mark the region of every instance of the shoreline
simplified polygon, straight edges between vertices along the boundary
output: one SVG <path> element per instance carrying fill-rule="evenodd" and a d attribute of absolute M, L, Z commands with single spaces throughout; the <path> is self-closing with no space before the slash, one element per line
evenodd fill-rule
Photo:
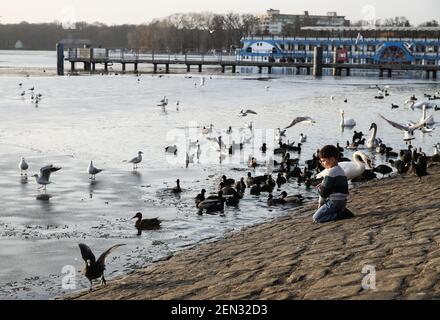
<path fill-rule="evenodd" d="M 64 296 L 58 299 L 156 299 L 160 300 L 223 299 L 227 300 L 248 299 L 278 299 L 428 299 L 440 297 L 438 282 L 440 278 L 440 223 L 437 218 L 440 213 L 440 201 L 436 196 L 440 188 L 440 165 L 434 164 L 428 170 L 431 174 L 421 181 L 412 174 L 405 177 L 396 176 L 364 183 L 350 190 L 349 208 L 354 212 L 356 218 L 323 224 L 313 224 L 312 219 L 314 203 L 284 217 L 227 235 L 222 239 L 179 252 L 168 259 L 156 263 L 123 276 L 108 280 L 107 287 L 95 287 L 94 292 L 82 291 Z M 363 278 L 373 266 L 376 273 L 376 290 L 365 290 L 362 286 Z"/>

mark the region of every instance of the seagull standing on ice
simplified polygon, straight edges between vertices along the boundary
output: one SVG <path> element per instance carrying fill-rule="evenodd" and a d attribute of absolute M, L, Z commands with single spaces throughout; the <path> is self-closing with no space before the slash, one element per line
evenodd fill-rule
<path fill-rule="evenodd" d="M 25 161 L 24 157 L 22 157 L 20 162 L 19 164 L 19 168 L 21 171 L 21 176 L 27 176 L 27 171 L 29 167 L 28 163 Z"/>
<path fill-rule="evenodd" d="M 143 152 L 141 151 L 139 151 L 137 157 L 135 157 L 129 161 L 127 161 L 125 160 L 124 162 L 132 163 L 133 165 L 133 170 L 137 170 L 138 168 L 138 166 L 137 165 L 142 162 L 142 156 Z"/>
<path fill-rule="evenodd" d="M 51 173 L 54 172 L 58 171 L 62 168 L 60 167 L 55 167 L 51 164 L 41 168 L 40 171 L 40 175 L 36 174 L 32 176 L 36 178 L 36 182 L 44 187 L 44 191 L 46 194 L 46 189 L 47 185 L 51 183 L 49 180 Z"/>
<path fill-rule="evenodd" d="M 103 171 L 103 169 L 99 169 L 95 167 L 94 168 L 93 161 L 90 161 L 90 163 L 87 170 L 90 175 L 90 179 L 94 181 L 96 177 L 96 174 L 98 174 Z"/>

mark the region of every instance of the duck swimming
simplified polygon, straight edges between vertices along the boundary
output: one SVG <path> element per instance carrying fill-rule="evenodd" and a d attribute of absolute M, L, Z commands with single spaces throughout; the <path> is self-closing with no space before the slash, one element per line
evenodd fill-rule
<path fill-rule="evenodd" d="M 138 235 L 140 235 L 143 230 L 155 230 L 160 229 L 161 222 L 158 218 L 146 219 L 142 219 L 142 214 L 143 213 L 139 212 L 131 219 L 138 219 L 135 223 L 135 227 L 138 231 Z"/>
<path fill-rule="evenodd" d="M 281 195 L 282 195 L 282 199 L 283 199 L 285 203 L 295 204 L 299 204 L 303 203 L 304 199 L 302 195 L 288 196 L 287 192 L 285 191 L 283 191 Z"/>
<path fill-rule="evenodd" d="M 90 282 L 90 291 L 92 291 L 93 280 L 96 279 L 101 278 L 101 285 L 105 285 L 106 281 L 104 277 L 105 265 L 105 261 L 108 256 L 111 252 L 117 248 L 126 245 L 124 244 L 118 244 L 111 247 L 106 251 L 99 256 L 97 261 L 91 249 L 86 245 L 81 243 L 77 246 L 79 246 L 81 253 L 81 255 L 86 264 L 83 272 L 86 277 Z"/>

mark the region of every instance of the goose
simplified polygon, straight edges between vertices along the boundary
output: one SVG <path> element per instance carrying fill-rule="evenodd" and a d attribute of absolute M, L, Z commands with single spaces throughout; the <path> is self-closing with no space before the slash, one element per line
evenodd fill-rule
<path fill-rule="evenodd" d="M 253 157 L 252 157 L 249 162 L 248 165 L 251 168 L 255 169 L 258 165 L 257 160 Z"/>
<path fill-rule="evenodd" d="M 194 199 L 197 207 L 198 204 L 206 199 L 205 197 L 206 191 L 205 189 L 202 189 L 200 194 L 198 194 Z"/>
<path fill-rule="evenodd" d="M 243 177 L 242 177 L 239 182 L 238 180 L 235 186 L 236 189 L 242 194 L 244 194 L 247 187 Z"/>
<path fill-rule="evenodd" d="M 381 173 L 383 177 L 386 175 L 391 175 L 389 174 L 393 172 L 393 169 L 386 165 L 380 165 L 373 169 L 373 172 Z"/>
<path fill-rule="evenodd" d="M 393 167 L 397 170 L 399 174 L 405 174 L 408 172 L 410 165 L 405 163 L 404 161 L 400 160 L 389 160 L 388 162 L 390 163 L 392 167 Z"/>
<path fill-rule="evenodd" d="M 225 187 L 230 187 L 234 185 L 235 184 L 235 180 L 231 178 L 229 180 L 224 174 L 222 177 L 222 182 L 223 182 Z"/>
<path fill-rule="evenodd" d="M 166 189 L 166 191 L 168 191 L 172 193 L 178 194 L 182 192 L 182 190 L 180 186 L 180 179 L 177 179 L 176 182 L 176 186 L 172 188 Z"/>
<path fill-rule="evenodd" d="M 131 219 L 138 219 L 135 223 L 135 227 L 138 231 L 138 235 L 141 235 L 142 231 L 145 230 L 155 230 L 160 229 L 161 222 L 162 221 L 157 218 L 147 219 L 142 219 L 142 214 L 143 213 L 139 212 Z"/>
<path fill-rule="evenodd" d="M 296 124 L 303 123 L 315 124 L 317 122 L 311 118 L 312 117 L 306 116 L 304 117 L 297 117 L 294 119 L 292 121 L 288 126 L 284 128 L 284 131 L 296 125 Z"/>
<path fill-rule="evenodd" d="M 106 281 L 104 275 L 105 265 L 105 261 L 109 254 L 117 248 L 126 245 L 124 244 L 118 244 L 111 247 L 106 251 L 99 256 L 97 261 L 91 249 L 87 245 L 80 243 L 79 246 L 83 260 L 85 261 L 85 267 L 83 272 L 86 277 L 90 282 L 90 291 L 92 291 L 93 280 L 96 279 L 101 278 L 101 285 L 106 285 Z"/>
<path fill-rule="evenodd" d="M 422 177 L 429 175 L 429 174 L 427 171 L 427 159 L 425 155 L 423 154 L 418 157 L 417 161 L 412 160 L 412 166 L 413 170 L 419 178 L 421 182 L 422 178 Z"/>
<path fill-rule="evenodd" d="M 299 194 L 294 196 L 288 196 L 287 192 L 285 191 L 283 191 L 281 195 L 282 195 L 282 199 L 286 202 L 284 203 L 298 204 L 302 203 L 304 200 L 303 196 Z"/>
<path fill-rule="evenodd" d="M 24 157 L 21 157 L 21 159 L 18 166 L 21 172 L 21 176 L 23 176 L 23 175 L 27 176 L 27 171 L 29 167 L 28 163 L 25 161 Z"/>
<path fill-rule="evenodd" d="M 133 165 L 133 170 L 137 170 L 138 168 L 138 164 L 142 162 L 142 156 L 143 152 L 141 151 L 139 151 L 138 154 L 138 156 L 128 161 L 124 160 L 124 162 L 132 163 Z"/>
<path fill-rule="evenodd" d="M 283 176 L 281 172 L 279 173 L 278 174 L 276 182 L 278 186 L 278 188 L 281 188 L 282 185 L 287 183 L 287 179 Z"/>
<path fill-rule="evenodd" d="M 165 149 L 165 152 L 168 153 L 176 155 L 178 150 L 177 151 L 177 146 L 175 145 L 171 146 L 167 146 Z"/>
<path fill-rule="evenodd" d="M 408 142 L 415 139 L 414 136 L 414 131 L 419 129 L 426 125 L 426 122 L 429 121 L 432 116 L 432 115 L 423 121 L 416 124 L 407 125 L 405 126 L 389 120 L 380 114 L 379 114 L 381 118 L 385 120 L 387 122 L 392 126 L 404 132 L 404 141 Z"/>
<path fill-rule="evenodd" d="M 269 176 L 268 178 L 261 188 L 262 193 L 263 192 L 267 192 L 271 193 L 275 187 L 276 186 L 276 182 L 273 180 L 272 176 Z"/>
<path fill-rule="evenodd" d="M 391 105 L 391 109 L 398 109 L 399 107 L 399 105 L 393 104 Z"/>
<path fill-rule="evenodd" d="M 98 174 L 105 170 L 101 169 L 99 169 L 95 167 L 94 168 L 93 161 L 90 161 L 89 166 L 88 164 L 87 172 L 89 173 L 90 177 L 91 180 L 95 180 L 96 174 Z"/>
<path fill-rule="evenodd" d="M 260 195 L 262 190 L 260 184 L 259 183 L 252 185 L 250 188 L 250 194 L 255 196 L 259 196 Z"/>
<path fill-rule="evenodd" d="M 223 212 L 224 210 L 224 205 L 226 201 L 226 200 L 223 196 L 223 192 L 219 190 L 218 194 L 218 198 L 217 199 L 209 200 L 205 200 L 201 202 L 196 206 L 199 210 L 199 214 L 203 214 L 202 213 L 204 209 L 207 213 L 219 212 Z"/>
<path fill-rule="evenodd" d="M 366 164 L 372 170 L 372 162 L 370 158 L 366 154 L 361 151 L 358 151 L 353 154 L 353 160 L 349 162 L 340 162 L 339 165 L 344 171 L 347 177 L 347 180 L 351 180 L 359 177 L 363 174 L 366 169 Z M 328 175 L 330 169 L 325 169 L 316 176 L 318 179 L 323 178 Z"/>
<path fill-rule="evenodd" d="M 250 188 L 253 184 L 254 186 L 254 178 L 252 177 L 252 173 L 250 172 L 248 172 L 246 182 L 247 187 L 249 187 Z"/>
<path fill-rule="evenodd" d="M 40 169 L 40 175 L 36 174 L 32 176 L 36 178 L 36 182 L 44 187 L 44 192 L 46 192 L 46 188 L 48 184 L 50 184 L 49 178 L 50 178 L 51 173 L 58 171 L 62 168 L 60 167 L 55 167 L 51 164 L 43 167 Z"/>
<path fill-rule="evenodd" d="M 356 124 L 355 120 L 351 118 L 347 119 L 344 118 L 345 114 L 344 110 L 341 110 L 340 112 L 341 116 L 341 120 L 340 125 L 342 127 L 352 127 L 356 126 Z"/>
<path fill-rule="evenodd" d="M 372 123 L 369 130 L 371 131 L 372 129 L 372 134 L 370 138 L 366 141 L 366 145 L 365 145 L 368 149 L 372 149 L 377 147 L 382 143 L 381 139 L 376 138 L 377 134 L 377 125 L 376 123 Z"/>
<path fill-rule="evenodd" d="M 273 198 L 273 196 L 271 192 L 268 197 L 267 203 L 269 207 L 270 206 L 283 205 L 287 202 L 284 199 L 280 198 Z"/>
<path fill-rule="evenodd" d="M 262 152 L 263 153 L 265 154 L 267 150 L 267 144 L 265 143 L 263 143 L 262 147 L 260 149 Z"/>

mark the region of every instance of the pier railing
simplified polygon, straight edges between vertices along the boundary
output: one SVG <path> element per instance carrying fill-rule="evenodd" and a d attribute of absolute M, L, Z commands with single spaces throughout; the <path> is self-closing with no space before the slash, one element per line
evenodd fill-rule
<path fill-rule="evenodd" d="M 89 60 L 99 61 L 106 62 L 104 61 L 135 63 L 133 62 L 168 63 L 179 63 L 183 64 L 195 62 L 200 63 L 214 63 L 235 62 L 236 58 L 235 54 L 225 53 L 215 53 L 211 52 L 205 53 L 194 52 L 178 53 L 177 54 L 163 51 L 149 51 L 141 49 L 113 48 L 69 48 L 67 55 L 67 60 L 71 61 L 82 60 L 80 61 Z"/>

